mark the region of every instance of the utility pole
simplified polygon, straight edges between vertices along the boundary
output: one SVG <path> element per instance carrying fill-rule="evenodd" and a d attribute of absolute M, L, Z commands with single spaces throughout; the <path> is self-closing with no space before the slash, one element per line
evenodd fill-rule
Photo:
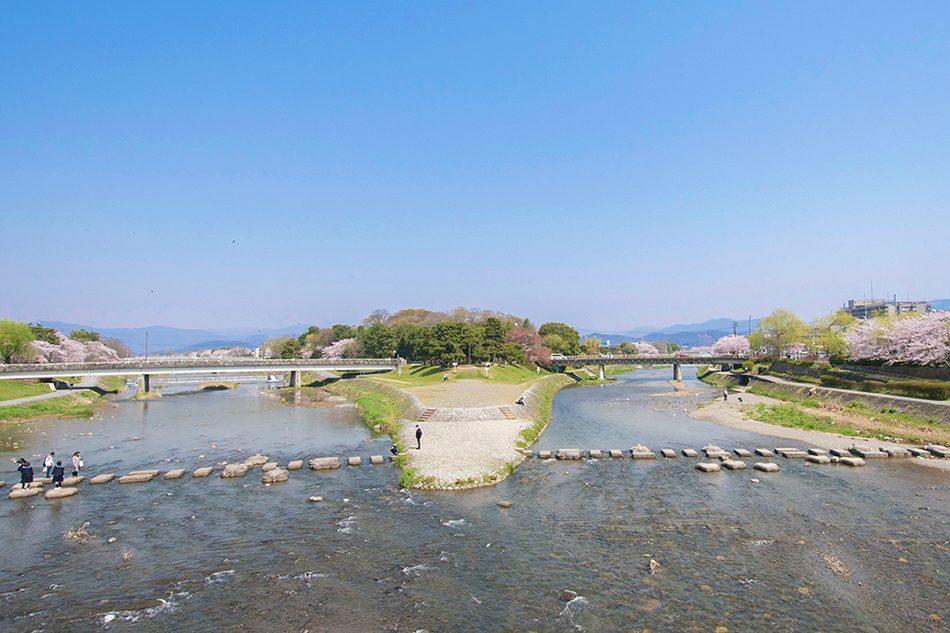
<path fill-rule="evenodd" d="M 734 326 L 734 336 L 738 335 L 737 334 L 737 328 L 738 322 L 736 321 L 735 320 L 733 324 Z"/>

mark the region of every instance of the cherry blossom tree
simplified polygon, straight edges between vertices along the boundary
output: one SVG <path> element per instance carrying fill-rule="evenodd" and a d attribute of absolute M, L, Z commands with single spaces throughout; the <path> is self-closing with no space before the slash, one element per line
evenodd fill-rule
<path fill-rule="evenodd" d="M 120 360 L 117 352 L 98 341 L 79 341 L 68 338 L 59 332 L 55 332 L 59 343 L 55 345 L 39 340 L 31 342 L 34 352 L 34 361 L 38 363 L 72 363 L 95 362 L 114 362 Z"/>
<path fill-rule="evenodd" d="M 922 315 L 909 315 L 898 319 L 875 318 L 852 328 L 844 337 L 849 350 L 849 356 L 856 360 L 882 361 L 887 365 L 898 363 L 944 366 L 950 365 L 950 311 L 937 311 Z"/>
<path fill-rule="evenodd" d="M 660 355 L 658 349 L 652 345 L 643 341 L 635 343 L 636 346 L 640 355 Z"/>
<path fill-rule="evenodd" d="M 542 337 L 536 332 L 530 329 L 516 329 L 508 332 L 506 336 L 505 342 L 518 344 L 524 350 L 527 362 L 532 367 L 539 365 L 546 365 L 550 363 L 550 350 L 544 344 Z"/>
<path fill-rule="evenodd" d="M 712 347 L 712 353 L 718 355 L 746 353 L 750 348 L 750 344 L 748 338 L 744 336 L 728 335 L 717 340 Z"/>
<path fill-rule="evenodd" d="M 356 338 L 347 338 L 335 342 L 322 348 L 322 358 L 333 360 L 340 360 L 348 347 L 355 342 Z"/>

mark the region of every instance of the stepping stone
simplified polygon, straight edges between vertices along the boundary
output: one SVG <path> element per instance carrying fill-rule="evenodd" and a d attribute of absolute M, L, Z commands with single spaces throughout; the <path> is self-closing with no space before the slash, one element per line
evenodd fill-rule
<path fill-rule="evenodd" d="M 750 458 L 753 456 L 751 452 L 746 449 L 740 448 L 736 448 L 738 449 L 734 449 L 734 453 L 738 456 L 744 458 Z"/>
<path fill-rule="evenodd" d="M 827 464 L 831 463 L 831 458 L 827 455 L 811 455 L 811 454 L 807 456 L 806 460 L 811 463 L 820 464 Z"/>
<path fill-rule="evenodd" d="M 362 462 L 361 457 L 357 456 L 350 456 L 352 457 L 348 457 L 347 463 L 351 466 L 360 466 Z"/>
<path fill-rule="evenodd" d="M 682 454 L 688 458 L 698 458 L 699 456 L 698 452 L 694 449 L 687 448 L 682 450 Z"/>
<path fill-rule="evenodd" d="M 181 478 L 186 473 L 186 469 L 174 469 L 169 471 L 164 475 L 164 479 L 168 480 L 172 480 Z"/>
<path fill-rule="evenodd" d="M 522 453 L 526 459 L 532 459 L 534 456 L 533 450 L 525 449 L 521 451 L 523 452 Z"/>
<path fill-rule="evenodd" d="M 589 455 L 591 459 L 598 459 L 602 458 L 602 451 L 597 449 L 592 449 L 589 451 Z"/>
<path fill-rule="evenodd" d="M 705 473 L 712 472 L 720 472 L 721 468 L 719 463 L 714 463 L 700 462 L 695 465 L 695 469 Z"/>
<path fill-rule="evenodd" d="M 782 453 L 782 456 L 788 459 L 806 459 L 809 455 L 804 451 L 799 450 L 797 451 L 786 451 Z"/>
<path fill-rule="evenodd" d="M 713 445 L 705 445 L 702 450 L 708 455 L 710 452 L 717 453 L 723 452 L 723 448 Z"/>
<path fill-rule="evenodd" d="M 8 498 L 12 499 L 23 498 L 27 498 L 43 494 L 42 488 L 28 488 L 24 489 L 20 488 L 15 488 L 8 493 Z"/>
<path fill-rule="evenodd" d="M 52 482 L 48 480 L 41 479 L 39 480 L 35 480 L 29 483 L 27 487 L 37 489 L 42 488 L 44 484 L 50 483 Z"/>
<path fill-rule="evenodd" d="M 271 470 L 278 468 L 278 463 L 276 462 L 267 462 L 269 463 L 265 463 L 262 467 L 262 473 L 265 473 Z"/>
<path fill-rule="evenodd" d="M 805 452 L 800 449 L 792 447 L 785 447 L 781 448 L 775 448 L 774 453 L 778 455 L 785 456 L 785 453 L 796 452 Z"/>
<path fill-rule="evenodd" d="M 839 463 L 854 467 L 864 466 L 866 464 L 865 460 L 859 457 L 839 457 Z"/>
<path fill-rule="evenodd" d="M 924 458 L 927 459 L 931 459 L 934 457 L 932 453 L 926 449 L 920 448 L 910 448 L 909 451 L 914 457 Z"/>
<path fill-rule="evenodd" d="M 259 453 L 246 459 L 245 462 L 255 466 L 258 465 L 265 465 L 268 461 L 268 457 Z"/>
<path fill-rule="evenodd" d="M 773 463 L 762 462 L 758 462 L 753 465 L 754 470 L 762 472 L 771 473 L 779 472 L 780 468 L 777 464 Z"/>
<path fill-rule="evenodd" d="M 746 466 L 745 462 L 737 460 L 728 460 L 722 462 L 721 466 L 726 469 L 732 471 L 744 470 L 748 466 Z"/>
<path fill-rule="evenodd" d="M 192 474 L 193 478 L 202 478 L 207 477 L 213 472 L 213 468 L 209 466 L 207 467 L 201 467 L 195 470 Z"/>
<path fill-rule="evenodd" d="M 910 452 L 906 449 L 902 447 L 895 448 L 887 448 L 881 449 L 890 457 L 901 458 L 905 458 L 910 457 Z"/>
<path fill-rule="evenodd" d="M 539 458 L 542 459 L 550 459 L 551 457 L 551 451 L 549 450 L 543 450 L 539 451 Z"/>
<path fill-rule="evenodd" d="M 666 458 L 676 458 L 677 454 L 675 450 L 671 449 L 661 449 L 661 454 Z"/>
<path fill-rule="evenodd" d="M 143 475 L 147 474 L 153 477 L 158 475 L 162 472 L 157 469 L 151 469 L 147 470 L 142 470 L 132 471 L 127 475 Z"/>
<path fill-rule="evenodd" d="M 384 464 L 384 459 L 382 455 L 375 455 L 370 457 L 370 463 L 373 465 L 380 465 Z"/>
<path fill-rule="evenodd" d="M 72 487 L 63 487 L 59 488 L 55 488 L 48 490 L 45 494 L 45 499 L 53 499 L 69 497 L 78 494 L 78 488 Z"/>
<path fill-rule="evenodd" d="M 828 451 L 818 448 L 809 448 L 807 451 L 809 455 L 819 456 L 822 455 L 827 455 Z"/>
<path fill-rule="evenodd" d="M 887 458 L 888 454 L 875 448 L 866 446 L 853 446 L 850 450 L 853 454 L 865 459 L 878 458 Z"/>
<path fill-rule="evenodd" d="M 102 474 L 93 477 L 90 481 L 90 485 L 98 485 L 107 483 L 115 479 L 115 474 Z"/>
<path fill-rule="evenodd" d="M 314 458 L 309 460 L 309 468 L 312 470 L 321 470 L 336 469 L 341 467 L 341 463 L 338 457 L 325 457 L 321 458 Z"/>
<path fill-rule="evenodd" d="M 761 456 L 759 457 L 773 458 L 774 454 L 771 450 L 763 448 L 756 448 L 754 451 L 756 455 Z"/>
<path fill-rule="evenodd" d="M 262 473 L 262 483 L 265 484 L 283 482 L 288 481 L 289 477 L 288 471 L 280 468 L 275 468 Z"/>
<path fill-rule="evenodd" d="M 249 472 L 250 468 L 246 463 L 242 463 L 240 464 L 228 464 L 220 474 L 220 478 L 235 478 L 244 477 Z"/>
<path fill-rule="evenodd" d="M 941 445 L 931 444 L 927 444 L 924 448 L 937 457 L 944 458 L 950 457 L 950 448 Z"/>
<path fill-rule="evenodd" d="M 118 483 L 121 484 L 144 483 L 153 480 L 154 475 L 147 473 L 138 473 L 140 474 L 131 473 L 129 474 L 118 478 Z"/>
<path fill-rule="evenodd" d="M 293 470 L 300 470 L 303 465 L 303 460 L 293 460 L 288 463 L 287 468 L 288 471 Z"/>
<path fill-rule="evenodd" d="M 63 480 L 62 485 L 65 487 L 71 487 L 76 485 L 80 483 L 85 480 L 85 477 L 81 475 L 78 475 L 74 477 L 68 477 Z"/>
<path fill-rule="evenodd" d="M 557 459 L 564 460 L 577 460 L 583 458 L 583 452 L 579 449 L 559 449 L 557 452 Z"/>
<path fill-rule="evenodd" d="M 656 459 L 656 454 L 651 451 L 648 450 L 644 451 L 631 451 L 631 457 L 635 460 L 649 460 Z"/>
<path fill-rule="evenodd" d="M 848 457 L 852 455 L 849 449 L 845 449 L 833 448 L 829 451 L 831 455 L 839 457 Z"/>
<path fill-rule="evenodd" d="M 609 452 L 611 458 L 622 458 L 624 453 L 620 450 L 616 449 L 611 449 Z"/>

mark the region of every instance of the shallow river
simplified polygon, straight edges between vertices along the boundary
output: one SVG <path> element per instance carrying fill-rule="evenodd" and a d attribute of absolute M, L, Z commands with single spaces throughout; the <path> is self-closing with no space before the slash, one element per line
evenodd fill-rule
<path fill-rule="evenodd" d="M 350 467 L 328 472 L 296 471 L 287 483 L 262 487 L 258 468 L 243 479 L 184 479 L 133 485 L 80 486 L 80 495 L 57 501 L 0 499 L 0 535 L 4 546 L 0 571 L 0 631 L 580 631 L 946 631 L 950 620 L 949 475 L 913 460 L 891 461 L 854 469 L 778 459 L 783 472 L 769 475 L 750 471 L 703 474 L 693 469 L 695 461 L 681 457 L 647 462 L 624 459 L 565 462 L 532 460 L 497 487 L 461 493 L 400 492 L 393 465 Z M 299 457 L 385 454 L 389 441 L 370 437 L 352 406 L 313 410 L 288 408 L 266 394 L 271 387 L 257 383 L 226 392 L 190 392 L 183 386 L 170 387 L 161 399 L 145 402 L 121 401 L 93 419 L 55 420 L 2 428 L 0 446 L 7 484 L 17 481 L 13 457 L 82 451 L 88 475 L 148 468 L 194 468 L 262 453 L 283 464 Z M 650 396 L 669 391 L 667 370 L 639 370 L 605 386 L 565 389 L 555 397 L 551 424 L 534 448 L 626 449 L 640 442 L 655 450 L 716 444 L 726 449 L 799 445 L 690 419 L 684 413 L 710 397 Z M 93 538 L 82 544 L 62 535 L 86 522 Z M 563 589 L 578 594 L 569 603 L 558 596 Z M 38 472 L 42 457 L 30 458 Z"/>

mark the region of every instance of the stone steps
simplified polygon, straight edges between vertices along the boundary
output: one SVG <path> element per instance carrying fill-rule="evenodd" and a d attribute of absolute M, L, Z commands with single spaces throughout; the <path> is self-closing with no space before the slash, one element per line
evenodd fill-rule
<path fill-rule="evenodd" d="M 507 419 L 512 420 L 517 419 L 517 417 L 508 406 L 500 406 L 499 409 L 503 416 Z"/>
<path fill-rule="evenodd" d="M 420 416 L 417 421 L 420 422 L 426 422 L 437 412 L 437 408 L 427 408 Z"/>

